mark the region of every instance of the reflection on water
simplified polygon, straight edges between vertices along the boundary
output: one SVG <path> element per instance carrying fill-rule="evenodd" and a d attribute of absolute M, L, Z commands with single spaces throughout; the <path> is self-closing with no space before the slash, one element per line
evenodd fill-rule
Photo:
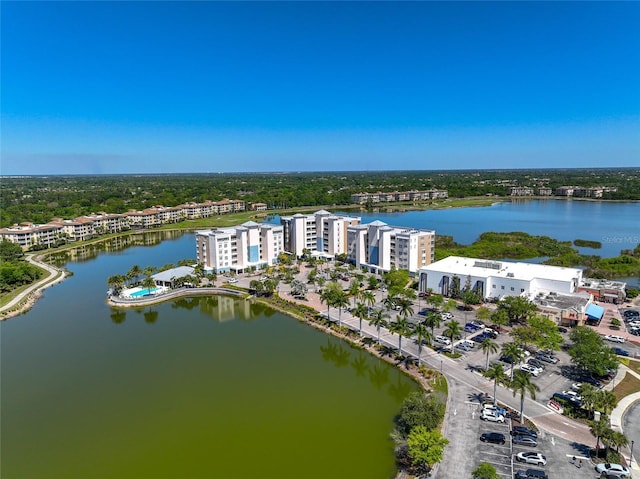
<path fill-rule="evenodd" d="M 211 296 L 199 296 L 179 298 L 171 302 L 171 309 L 183 309 L 189 311 L 198 311 L 204 316 L 217 322 L 223 322 L 235 320 L 253 320 L 263 317 L 271 317 L 276 311 L 261 303 L 248 300 L 240 300 L 236 297 L 212 294 Z M 137 314 L 142 314 L 146 323 L 153 324 L 158 320 L 158 313 L 155 305 L 142 308 L 135 308 L 130 310 Z M 127 315 L 127 309 L 111 308 L 110 318 L 113 323 L 119 324 L 125 322 Z M 171 319 L 169 316 L 163 319 Z"/>
<path fill-rule="evenodd" d="M 107 253 L 118 252 L 134 246 L 154 246 L 160 244 L 162 241 L 176 239 L 180 238 L 186 232 L 175 230 L 158 231 L 134 233 L 108 239 L 94 243 L 83 245 L 67 250 L 53 253 L 47 256 L 47 261 L 52 264 L 59 267 L 70 261 L 79 262 L 87 261 L 95 258 L 101 253 Z"/>

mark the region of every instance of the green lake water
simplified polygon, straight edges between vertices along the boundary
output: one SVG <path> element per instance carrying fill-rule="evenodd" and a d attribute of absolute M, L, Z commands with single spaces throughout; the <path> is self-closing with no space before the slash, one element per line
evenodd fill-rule
<path fill-rule="evenodd" d="M 367 354 L 291 318 L 251 302 L 224 297 L 184 299 L 138 310 L 113 311 L 104 304 L 108 275 L 126 272 L 132 264 L 160 265 L 188 257 L 194 248 L 191 234 L 150 247 L 135 247 L 117 252 L 105 252 L 93 259 L 68 265 L 75 275 L 49 290 L 30 312 L 0 324 L 2 371 L 2 479 L 73 478 L 350 478 L 385 479 L 394 475 L 393 445 L 389 438 L 394 418 L 405 396 L 418 386 L 396 369 Z"/>

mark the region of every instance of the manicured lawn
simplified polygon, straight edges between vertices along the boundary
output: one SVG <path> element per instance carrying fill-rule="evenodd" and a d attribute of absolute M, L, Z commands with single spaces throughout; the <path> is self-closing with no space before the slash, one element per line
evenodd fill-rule
<path fill-rule="evenodd" d="M 616 385 L 613 391 L 618 401 L 624 397 L 628 395 L 633 393 L 640 392 L 640 380 L 634 376 L 630 374 L 626 374 L 622 382 Z"/>
<path fill-rule="evenodd" d="M 631 369 L 635 371 L 636 373 L 640 374 L 640 361 L 631 359 L 628 359 L 628 362 L 627 366 Z"/>

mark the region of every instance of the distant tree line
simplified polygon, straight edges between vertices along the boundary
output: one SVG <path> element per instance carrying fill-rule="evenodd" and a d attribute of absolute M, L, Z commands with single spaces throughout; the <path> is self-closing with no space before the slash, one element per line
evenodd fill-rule
<path fill-rule="evenodd" d="M 54 217 L 71 218 L 101 211 L 109 213 L 122 213 L 130 209 L 142 209 L 156 205 L 172 206 L 187 202 L 215 201 L 227 198 L 266 203 L 270 209 L 305 206 L 334 205 L 350 205 L 351 194 L 362 193 L 438 189 L 445 189 L 452 198 L 489 195 L 506 196 L 510 186 L 547 186 L 553 188 L 565 185 L 617 187 L 617 192 L 606 193 L 604 199 L 640 200 L 640 169 L 612 169 L 496 170 L 347 172 L 289 173 L 250 173 L 146 175 L 60 176 L 34 177 L 3 177 L 0 201 L 0 228 L 21 222 L 46 223 Z"/>

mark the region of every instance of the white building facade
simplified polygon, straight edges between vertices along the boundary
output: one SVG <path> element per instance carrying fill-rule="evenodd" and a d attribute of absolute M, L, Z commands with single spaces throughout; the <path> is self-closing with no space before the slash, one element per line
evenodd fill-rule
<path fill-rule="evenodd" d="M 450 296 L 455 289 L 462 290 L 467 286 L 483 298 L 495 298 L 500 299 L 507 296 L 535 295 L 540 292 L 575 293 L 582 281 L 582 270 L 575 268 L 568 268 L 520 262 L 496 261 L 462 257 L 450 256 L 421 269 L 419 273 L 419 291 L 424 292 L 430 290 L 435 293 Z"/>
<path fill-rule="evenodd" d="M 347 231 L 348 227 L 361 223 L 360 217 L 354 217 L 335 215 L 323 209 L 312 214 L 306 215 L 298 214 L 288 217 L 282 217 L 281 222 L 284 232 L 284 246 L 286 251 L 300 257 L 306 249 L 312 254 L 332 258 L 339 254 L 347 253 Z"/>
<path fill-rule="evenodd" d="M 268 266 L 276 263 L 279 254 L 284 251 L 284 238 L 282 226 L 266 224 L 260 224 L 250 221 L 238 226 L 205 231 L 196 232 L 197 261 L 204 265 L 205 270 L 212 271 L 218 273 L 232 270 L 241 272 L 248 268 Z"/>
<path fill-rule="evenodd" d="M 392 269 L 403 269 L 413 273 L 434 262 L 435 230 L 420 230 L 402 227 L 392 227 L 381 221 L 375 221 L 368 224 L 351 225 L 347 229 L 347 259 L 359 268 L 363 267 L 373 272 L 381 273 L 390 271 Z"/>

